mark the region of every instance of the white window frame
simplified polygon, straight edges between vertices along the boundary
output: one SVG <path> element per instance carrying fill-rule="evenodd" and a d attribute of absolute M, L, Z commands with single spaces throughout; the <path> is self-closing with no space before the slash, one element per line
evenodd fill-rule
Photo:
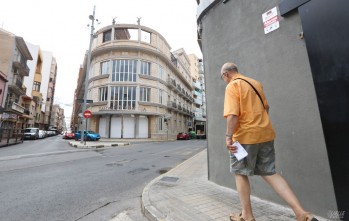
<path fill-rule="evenodd" d="M 140 101 L 145 102 L 150 102 L 150 98 L 151 88 L 147 87 L 140 87 Z"/>
<path fill-rule="evenodd" d="M 162 104 L 163 104 L 163 90 L 161 89 L 159 89 L 159 103 Z"/>
<path fill-rule="evenodd" d="M 113 61 L 112 81 L 115 82 L 136 82 L 137 80 L 137 70 L 138 60 L 126 59 L 118 59 Z"/>
<path fill-rule="evenodd" d="M 157 67 L 159 68 L 158 71 L 159 79 L 163 80 L 164 74 L 164 68 L 160 65 Z"/>
<path fill-rule="evenodd" d="M 140 74 L 146 75 L 150 75 L 150 66 L 151 66 L 150 62 L 145 61 L 141 61 L 140 70 Z"/>
<path fill-rule="evenodd" d="M 160 131 L 164 130 L 164 118 L 163 117 L 159 117 L 158 120 L 158 130 Z"/>
<path fill-rule="evenodd" d="M 105 74 L 109 74 L 109 61 L 104 61 L 100 63 L 100 73 L 101 75 Z"/>
<path fill-rule="evenodd" d="M 108 101 L 108 87 L 100 87 L 99 90 L 99 100 L 97 100 L 101 102 L 105 101 Z"/>

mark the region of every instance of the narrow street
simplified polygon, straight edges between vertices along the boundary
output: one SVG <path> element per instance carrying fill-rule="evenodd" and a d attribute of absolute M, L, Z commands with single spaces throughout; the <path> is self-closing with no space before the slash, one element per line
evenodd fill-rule
<path fill-rule="evenodd" d="M 153 179 L 206 148 L 206 140 L 197 140 L 166 142 L 138 143 L 123 147 L 117 147 L 94 150 L 81 150 L 69 146 L 68 141 L 64 140 L 59 136 L 33 141 L 26 141 L 22 144 L 0 148 L 0 220 L 13 221 L 21 220 L 26 221 L 76 221 L 109 220 L 117 216 L 125 216 L 130 220 L 146 220 L 141 211 L 141 195 L 144 187 Z"/>

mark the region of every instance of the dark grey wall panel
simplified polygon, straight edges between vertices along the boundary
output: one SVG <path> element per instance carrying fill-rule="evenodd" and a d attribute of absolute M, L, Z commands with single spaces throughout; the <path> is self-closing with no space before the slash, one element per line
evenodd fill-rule
<path fill-rule="evenodd" d="M 329 0 L 313 0 L 303 5 L 299 9 L 308 53 L 318 101 L 320 112 L 326 143 L 331 169 L 338 207 L 340 211 L 349 211 L 349 146 L 348 142 L 349 128 L 349 12 L 349 1 L 345 0 L 327 1 Z M 346 214 L 346 220 L 349 220 L 349 214 Z"/>

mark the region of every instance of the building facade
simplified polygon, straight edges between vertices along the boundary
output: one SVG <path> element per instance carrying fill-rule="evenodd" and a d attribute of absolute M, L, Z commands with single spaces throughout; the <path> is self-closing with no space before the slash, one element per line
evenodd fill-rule
<path fill-rule="evenodd" d="M 50 122 L 55 88 L 55 84 L 57 72 L 57 63 L 51 52 L 42 51 L 39 46 L 25 42 L 22 38 L 0 28 L 0 95 L 1 107 L 0 111 L 1 117 L 1 128 L 7 128 L 20 130 L 29 127 L 37 127 L 41 129 L 48 130 L 56 122 Z M 20 132 L 15 133 L 20 134 Z"/>
<path fill-rule="evenodd" d="M 35 109 L 31 111 L 33 119 L 28 122 L 28 127 L 36 127 L 47 130 L 51 127 L 53 127 L 54 122 L 50 123 L 51 116 L 52 106 L 54 102 L 54 97 L 55 85 L 57 74 L 57 66 L 56 59 L 52 56 L 52 52 L 44 51 L 40 49 L 40 46 L 36 45 L 26 42 L 27 45 L 33 57 L 33 60 L 28 62 L 28 65 L 30 69 L 30 75 L 24 79 L 24 85 L 26 86 L 27 90 L 31 92 L 27 100 L 31 98 Z"/>
<path fill-rule="evenodd" d="M 1 127 L 6 128 L 24 129 L 29 113 L 29 110 L 24 107 L 25 100 L 21 97 L 26 95 L 26 88 L 23 84 L 24 78 L 29 75 L 29 68 L 26 61 L 33 59 L 23 38 L 15 35 L 5 30 L 0 29 L 0 70 L 2 73 L 3 82 L 2 86 L 4 87 L 2 105 L 4 108 L 1 118 Z M 6 85 L 3 83 L 7 81 Z"/>
<path fill-rule="evenodd" d="M 348 32 L 349 22 L 349 2 L 344 0 L 333 1 L 319 0 L 296 1 L 290 0 L 257 0 L 249 1 L 235 0 L 200 0 L 197 14 L 198 32 L 198 41 L 201 47 L 205 64 L 208 118 L 208 151 L 209 179 L 221 185 L 235 188 L 235 184 L 229 171 L 229 158 L 225 147 L 225 120 L 222 115 L 223 102 L 224 93 L 225 85 L 219 78 L 220 69 L 225 62 L 231 61 L 237 64 L 241 73 L 256 79 L 262 83 L 270 106 L 269 114 L 276 132 L 275 146 L 276 150 L 276 170 L 286 178 L 305 208 L 310 211 L 333 220 L 328 215 L 333 211 L 344 215 L 343 220 L 348 220 L 349 196 L 347 189 L 349 185 L 349 168 L 347 139 L 349 128 L 349 68 L 348 64 L 349 50 Z M 285 203 L 260 179 L 252 177 L 251 181 L 253 188 L 252 193 L 259 197 L 280 203 Z M 273 20 L 264 20 L 270 15 Z M 279 22 L 273 26 L 269 26 L 274 22 Z"/>
<path fill-rule="evenodd" d="M 153 29 L 141 25 L 123 24 L 118 24 L 105 27 L 96 32 L 91 55 L 91 65 L 88 83 L 88 100 L 93 100 L 93 104 L 87 106 L 92 112 L 93 116 L 89 123 L 89 128 L 98 131 L 103 138 L 141 138 L 174 139 L 178 132 L 187 132 L 193 116 L 192 107 L 193 100 L 191 79 L 188 60 L 178 57 L 170 51 L 170 46 L 162 35 Z M 84 94 L 84 81 L 86 74 L 87 56 L 85 56 L 83 67 L 79 77 L 76 93 L 76 98 L 81 101 Z M 74 117 L 82 113 L 81 103 L 76 103 L 74 109 Z M 83 125 L 81 117 L 72 125 Z"/>
<path fill-rule="evenodd" d="M 8 80 L 7 81 L 7 77 L 0 69 L 0 114 L 2 114 L 4 110 L 3 103 L 3 102 L 6 97 L 3 95 L 5 95 L 5 91 Z"/>
<path fill-rule="evenodd" d="M 59 106 L 60 105 L 55 104 L 53 106 L 52 104 L 52 109 L 50 122 L 50 128 L 48 129 L 56 129 L 58 133 L 62 133 L 61 132 L 66 130 L 65 117 L 64 113 L 64 109 Z"/>
<path fill-rule="evenodd" d="M 206 122 L 206 103 L 205 82 L 204 71 L 203 67 L 203 63 L 202 59 L 199 59 L 195 54 L 192 54 L 188 55 L 190 62 L 190 68 L 191 72 L 192 82 L 194 89 L 193 93 L 194 99 L 193 105 L 192 109 L 195 115 L 194 117 L 193 124 L 193 129 L 197 135 L 198 138 L 205 138 L 207 133 Z"/>

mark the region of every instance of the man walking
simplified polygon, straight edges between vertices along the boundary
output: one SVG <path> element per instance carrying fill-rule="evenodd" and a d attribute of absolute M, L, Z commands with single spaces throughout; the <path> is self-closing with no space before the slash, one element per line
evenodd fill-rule
<path fill-rule="evenodd" d="M 268 115 L 269 106 L 261 84 L 257 81 L 251 78 L 246 77 L 239 73 L 237 66 L 233 63 L 225 63 L 221 69 L 221 77 L 227 84 L 225 93 L 224 108 L 224 116 L 227 120 L 226 139 L 226 146 L 230 153 L 230 169 L 235 175 L 237 189 L 239 196 L 242 209 L 241 214 L 230 214 L 230 221 L 255 221 L 252 210 L 250 196 L 250 185 L 248 176 L 259 175 L 268 183 L 281 198 L 285 200 L 295 213 L 298 221 L 318 221 L 314 216 L 304 210 L 293 192 L 283 177 L 275 172 L 275 156 L 274 143 L 275 133 Z M 234 155 L 237 151 L 237 147 L 232 144 L 236 141 L 240 142 L 248 153 L 247 157 L 238 161 Z"/>

